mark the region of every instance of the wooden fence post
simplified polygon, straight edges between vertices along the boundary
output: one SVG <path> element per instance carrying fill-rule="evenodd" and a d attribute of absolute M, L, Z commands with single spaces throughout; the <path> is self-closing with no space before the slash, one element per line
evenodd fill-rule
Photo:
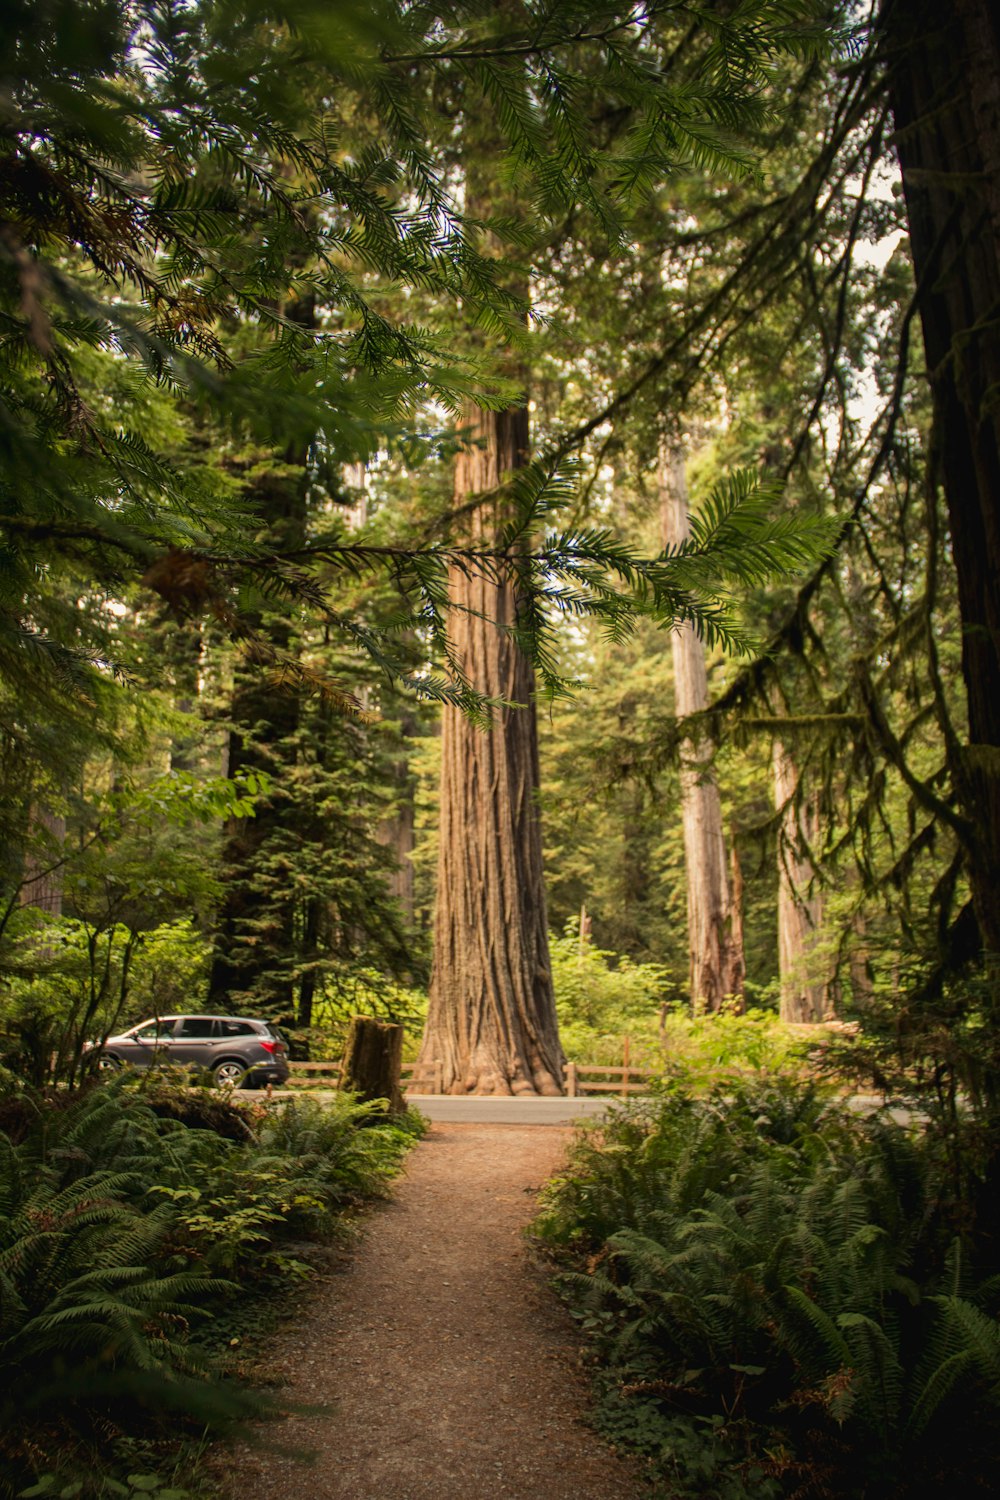
<path fill-rule="evenodd" d="M 577 1097 L 577 1066 L 575 1062 L 568 1062 L 566 1066 L 566 1075 L 567 1097 Z"/>

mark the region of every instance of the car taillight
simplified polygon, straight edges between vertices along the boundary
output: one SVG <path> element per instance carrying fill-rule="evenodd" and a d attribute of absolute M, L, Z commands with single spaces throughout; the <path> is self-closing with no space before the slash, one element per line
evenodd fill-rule
<path fill-rule="evenodd" d="M 275 1051 L 278 1044 L 274 1041 L 269 1039 L 259 1038 L 260 1044 L 263 1049 L 270 1053 Z"/>

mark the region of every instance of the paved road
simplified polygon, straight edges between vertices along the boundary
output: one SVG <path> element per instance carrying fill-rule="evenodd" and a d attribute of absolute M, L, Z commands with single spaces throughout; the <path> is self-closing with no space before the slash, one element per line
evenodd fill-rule
<path fill-rule="evenodd" d="M 616 1101 L 612 1098 L 596 1096 L 568 1098 L 562 1097 L 456 1096 L 407 1094 L 407 1099 L 423 1114 L 432 1120 L 462 1123 L 491 1123 L 567 1125 L 584 1118 L 602 1117 Z"/>
<path fill-rule="evenodd" d="M 566 1097 L 556 1098 L 539 1097 L 422 1095 L 409 1093 L 405 1096 L 422 1114 L 432 1121 L 475 1124 L 550 1125 L 566 1126 L 579 1120 L 600 1118 L 621 1100 L 607 1096 Z M 845 1101 L 849 1109 L 862 1114 L 874 1113 L 884 1102 L 880 1096 L 857 1095 Z M 275 1098 L 306 1097 L 329 1103 L 335 1096 L 334 1090 L 297 1090 L 275 1091 Z M 896 1123 L 907 1125 L 920 1116 L 905 1107 L 894 1107 L 887 1112 Z M 250 1097 L 265 1097 L 249 1091 Z"/>
<path fill-rule="evenodd" d="M 432 1121 L 466 1123 L 564 1126 L 586 1118 L 600 1118 L 617 1101 L 613 1098 L 596 1096 L 568 1098 L 564 1097 L 456 1096 L 407 1094 L 406 1098 L 424 1115 Z M 296 1089 L 274 1093 L 274 1097 L 306 1097 L 329 1102 L 334 1096 L 334 1091 Z"/>

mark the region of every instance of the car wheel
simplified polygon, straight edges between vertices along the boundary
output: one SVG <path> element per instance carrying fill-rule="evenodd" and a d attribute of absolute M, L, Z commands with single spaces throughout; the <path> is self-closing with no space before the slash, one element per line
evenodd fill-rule
<path fill-rule="evenodd" d="M 215 1081 L 218 1086 L 228 1085 L 234 1087 L 238 1087 L 246 1075 L 247 1069 L 241 1062 L 234 1060 L 225 1060 L 217 1064 L 213 1069 L 213 1074 Z"/>
<path fill-rule="evenodd" d="M 110 1072 L 118 1072 L 123 1066 L 121 1059 L 111 1055 L 102 1055 L 98 1062 L 98 1067 L 99 1071 Z"/>

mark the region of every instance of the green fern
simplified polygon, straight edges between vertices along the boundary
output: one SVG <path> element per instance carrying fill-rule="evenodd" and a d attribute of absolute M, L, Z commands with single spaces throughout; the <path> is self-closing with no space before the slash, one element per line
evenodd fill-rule
<path fill-rule="evenodd" d="M 272 1256 L 286 1237 L 325 1233 L 342 1207 L 379 1192 L 412 1140 L 416 1125 L 373 1121 L 370 1108 L 343 1097 L 330 1111 L 309 1102 L 277 1110 L 239 1143 L 153 1113 L 168 1085 L 118 1080 L 80 1096 L 60 1096 L 58 1108 L 23 1095 L 18 1144 L 0 1135 L 0 1457 L 29 1484 L 24 1454 L 42 1451 L 34 1436 L 85 1447 L 95 1495 L 100 1488 L 102 1434 L 112 1415 L 117 1429 L 152 1435 L 171 1422 L 175 1430 L 223 1430 L 263 1410 L 267 1403 L 240 1384 L 220 1378 L 220 1363 L 202 1347 L 198 1329 L 210 1338 L 212 1320 L 237 1288 L 219 1270 L 238 1266 L 242 1299 L 267 1286 Z"/>
<path fill-rule="evenodd" d="M 892 1493 L 918 1477 L 928 1452 L 947 1443 L 956 1420 L 988 1445 L 1000 1422 L 1000 1326 L 985 1308 L 996 1300 L 991 1279 L 976 1284 L 959 1246 L 942 1244 L 932 1209 L 938 1193 L 933 1155 L 907 1132 L 880 1120 L 862 1121 L 806 1098 L 799 1084 L 761 1087 L 737 1083 L 724 1098 L 693 1099 L 676 1085 L 660 1102 L 612 1119 L 598 1139 L 578 1145 L 570 1170 L 552 1187 L 539 1225 L 548 1240 L 593 1256 L 593 1269 L 564 1282 L 602 1356 L 625 1386 L 673 1392 L 704 1415 L 756 1421 L 758 1448 L 801 1444 L 804 1464 L 814 1444 L 841 1455 L 843 1493 Z"/>

